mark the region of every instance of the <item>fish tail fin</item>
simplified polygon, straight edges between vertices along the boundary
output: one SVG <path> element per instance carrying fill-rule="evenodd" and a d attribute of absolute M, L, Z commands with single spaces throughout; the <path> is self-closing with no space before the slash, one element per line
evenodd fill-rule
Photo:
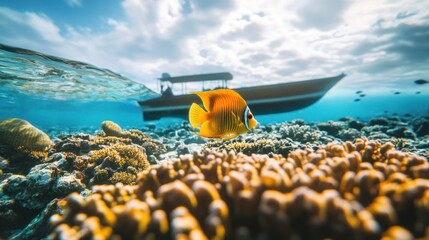
<path fill-rule="evenodd" d="M 189 120 L 193 128 L 197 128 L 199 126 L 204 122 L 207 120 L 207 113 L 202 107 L 195 103 L 193 103 L 190 108 L 189 113 Z"/>

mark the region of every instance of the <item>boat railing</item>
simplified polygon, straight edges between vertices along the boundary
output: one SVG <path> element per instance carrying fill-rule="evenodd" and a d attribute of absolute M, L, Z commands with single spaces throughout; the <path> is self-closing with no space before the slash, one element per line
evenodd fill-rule
<path fill-rule="evenodd" d="M 187 93 L 187 83 L 192 82 L 202 82 L 202 91 L 210 90 L 205 88 L 206 82 L 217 81 L 219 86 L 214 89 L 221 88 L 228 88 L 228 81 L 233 80 L 233 75 L 228 72 L 220 72 L 218 73 L 201 74 L 193 75 L 186 75 L 173 77 L 166 73 L 162 74 L 161 78 L 158 78 L 159 82 L 159 88 L 161 93 L 163 97 L 173 96 L 173 88 L 174 84 L 181 84 L 181 95 Z M 168 87 L 164 90 L 165 85 Z"/>

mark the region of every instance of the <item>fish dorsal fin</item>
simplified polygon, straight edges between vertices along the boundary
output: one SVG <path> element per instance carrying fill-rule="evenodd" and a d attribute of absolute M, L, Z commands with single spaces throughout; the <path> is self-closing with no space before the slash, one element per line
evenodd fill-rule
<path fill-rule="evenodd" d="M 208 94 L 208 92 L 191 92 L 194 94 L 198 95 L 200 98 L 206 111 L 210 112 L 212 108 L 214 100 L 214 98 L 212 94 Z"/>
<path fill-rule="evenodd" d="M 232 90 L 228 89 L 217 89 L 219 90 L 214 90 L 203 92 L 193 92 L 193 93 L 198 95 L 201 99 L 203 103 L 204 108 L 208 111 L 210 112 L 212 111 L 216 101 L 222 99 L 228 99 L 229 103 L 236 106 L 240 107 L 241 105 L 246 106 L 246 104 L 244 100 L 239 94 Z M 231 102 L 231 100 L 233 101 L 235 102 Z"/>

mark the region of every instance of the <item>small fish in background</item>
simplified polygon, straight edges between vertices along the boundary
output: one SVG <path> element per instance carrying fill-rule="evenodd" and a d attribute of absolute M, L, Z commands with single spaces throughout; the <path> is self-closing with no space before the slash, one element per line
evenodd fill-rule
<path fill-rule="evenodd" d="M 192 104 L 189 111 L 189 120 L 193 128 L 201 126 L 199 134 L 200 136 L 208 138 L 220 138 L 224 140 L 232 139 L 240 134 L 246 133 L 256 126 L 258 124 L 245 101 L 238 93 L 233 90 L 227 89 L 220 89 L 216 90 L 201 92 L 193 92 L 200 97 L 203 103 L 204 109 L 196 103 Z"/>
<path fill-rule="evenodd" d="M 417 91 L 416 94 L 421 94 L 421 91 Z"/>
<path fill-rule="evenodd" d="M 420 80 L 415 80 L 414 83 L 420 85 L 424 84 L 429 83 L 429 81 L 422 79 L 418 79 Z"/>
<path fill-rule="evenodd" d="M 364 91 L 359 90 L 355 92 L 357 93 L 355 94 L 360 94 Z"/>
<path fill-rule="evenodd" d="M 395 95 L 398 95 L 402 92 L 396 91 L 398 92 L 394 92 Z"/>
<path fill-rule="evenodd" d="M 358 99 L 354 99 L 355 102 L 358 102 L 362 99 L 356 98 Z"/>

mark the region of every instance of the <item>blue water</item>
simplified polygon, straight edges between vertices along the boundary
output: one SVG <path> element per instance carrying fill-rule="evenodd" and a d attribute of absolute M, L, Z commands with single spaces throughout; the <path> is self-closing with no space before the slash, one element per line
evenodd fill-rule
<path fill-rule="evenodd" d="M 141 110 L 136 101 L 156 96 L 156 94 L 142 84 L 130 80 L 111 71 L 83 63 L 58 58 L 20 49 L 0 45 L 0 119 L 16 117 L 24 119 L 41 128 L 57 127 L 61 128 L 98 127 L 103 120 L 112 120 L 124 127 L 138 127 L 144 125 Z M 364 120 L 374 117 L 383 116 L 429 116 L 429 84 L 417 85 L 410 81 L 404 81 L 404 86 L 397 89 L 384 89 L 382 85 L 374 84 L 373 88 L 363 90 L 364 98 L 355 92 L 361 89 L 348 89 L 346 83 L 354 76 L 348 76 L 330 90 L 322 99 L 312 106 L 296 111 L 273 115 L 255 116 L 260 123 L 281 122 L 296 119 L 302 119 L 309 122 L 336 120 L 342 117 L 351 117 Z M 166 125 L 183 120 L 181 119 L 161 119 L 157 124 Z M 400 94 L 393 93 L 400 90 Z"/>
<path fill-rule="evenodd" d="M 98 127 L 102 121 L 108 119 L 116 122 L 122 126 L 138 127 L 148 123 L 143 121 L 141 110 L 136 101 L 127 101 L 123 102 L 113 101 L 100 101 L 58 100 L 40 99 L 36 97 L 19 94 L 15 94 L 17 101 L 15 104 L 5 104 L 1 103 L 2 106 L 0 115 L 0 119 L 14 117 L 25 119 L 42 128 L 47 128 L 55 126 L 60 127 L 74 128 L 82 126 Z M 267 123 L 287 121 L 294 119 L 302 119 L 309 122 L 314 122 L 332 120 L 336 120 L 344 116 L 365 120 L 373 117 L 394 115 L 401 116 L 408 114 L 414 116 L 422 115 L 426 116 L 429 115 L 429 103 L 429 94 L 408 94 L 387 96 L 383 95 L 366 96 L 358 102 L 355 102 L 353 96 L 347 96 L 335 94 L 339 90 L 334 87 L 331 91 L 315 104 L 302 110 L 279 114 L 256 116 L 258 121 L 263 124 Z M 169 118 L 158 121 L 151 121 L 158 123 L 167 125 L 175 122 L 183 121 L 181 119 Z"/>
<path fill-rule="evenodd" d="M 425 93 L 415 94 L 411 93 L 399 95 L 374 93 L 374 95 L 368 95 L 355 103 L 356 96 L 339 94 L 340 88 L 335 87 L 319 101 L 313 105 L 304 109 L 287 113 L 261 116 L 257 119 L 263 123 L 285 121 L 298 118 L 306 121 L 313 122 L 333 120 L 337 120 L 343 117 L 351 117 L 363 120 L 368 120 L 373 117 L 392 116 L 425 116 L 429 115 L 429 94 Z"/>

